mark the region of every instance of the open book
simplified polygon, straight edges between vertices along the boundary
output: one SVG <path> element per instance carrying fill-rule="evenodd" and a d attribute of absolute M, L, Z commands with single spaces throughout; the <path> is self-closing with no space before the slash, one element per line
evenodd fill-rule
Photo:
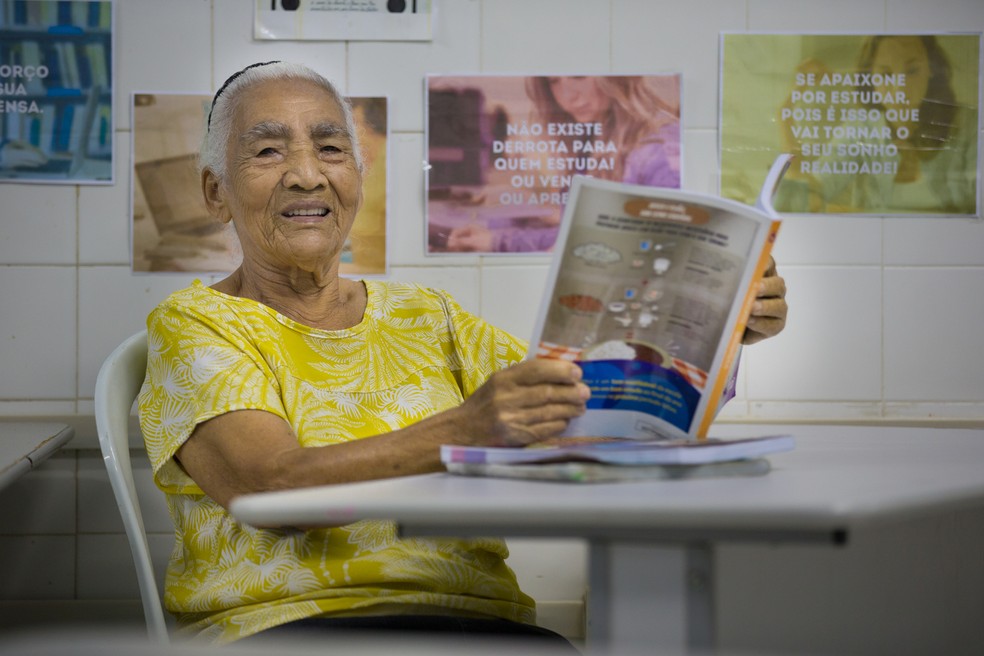
<path fill-rule="evenodd" d="M 571 422 L 564 436 L 600 436 L 644 440 L 703 440 L 724 398 L 735 371 L 743 332 L 781 222 L 771 206 L 771 197 L 792 156 L 782 155 L 772 165 L 755 208 L 715 196 L 678 190 L 631 185 L 578 176 L 574 177 L 531 347 L 531 356 L 577 361 L 592 392 L 587 413 Z"/>
<path fill-rule="evenodd" d="M 580 176 L 574 178 L 531 348 L 531 356 L 577 361 L 592 392 L 586 413 L 570 423 L 567 431 L 549 445 L 539 444 L 524 448 L 442 446 L 441 457 L 448 471 L 459 474 L 588 482 L 762 475 L 771 469 L 766 455 L 794 448 L 791 435 L 725 440 L 706 439 L 707 431 L 723 401 L 735 373 L 743 332 L 781 222 L 771 206 L 771 197 L 792 157 L 784 154 L 772 165 L 755 208 L 705 194 L 608 182 Z"/>

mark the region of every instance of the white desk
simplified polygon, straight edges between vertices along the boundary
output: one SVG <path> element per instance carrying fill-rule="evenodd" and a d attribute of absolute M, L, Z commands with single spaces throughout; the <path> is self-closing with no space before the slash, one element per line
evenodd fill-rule
<path fill-rule="evenodd" d="M 641 646 L 699 650 L 714 648 L 713 547 L 724 541 L 788 542 L 845 544 L 854 531 L 955 509 L 984 505 L 984 429 L 939 429 L 832 426 L 726 426 L 727 436 L 790 433 L 797 437 L 796 450 L 772 456 L 773 471 L 762 477 L 596 484 L 572 484 L 463 477 L 440 474 L 245 496 L 232 501 L 232 513 L 244 522 L 308 525 L 345 523 L 361 519 L 394 519 L 404 535 L 474 535 L 587 537 L 590 547 L 588 645 L 603 650 L 632 652 Z"/>
<path fill-rule="evenodd" d="M 0 489 L 4 488 L 21 476 L 37 466 L 60 448 L 74 436 L 74 429 L 64 424 L 52 423 L 0 421 Z"/>

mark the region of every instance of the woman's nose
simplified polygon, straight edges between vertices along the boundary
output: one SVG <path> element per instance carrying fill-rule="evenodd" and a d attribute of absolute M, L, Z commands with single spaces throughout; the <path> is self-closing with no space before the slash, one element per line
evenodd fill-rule
<path fill-rule="evenodd" d="M 576 103 L 580 100 L 580 92 L 575 89 L 571 89 L 564 91 L 559 100 L 559 101 L 563 106 L 568 107 Z"/>
<path fill-rule="evenodd" d="M 321 162 L 316 153 L 303 151 L 292 153 L 286 160 L 286 168 L 283 179 L 284 187 L 296 187 L 304 189 L 311 189 L 316 188 L 324 184 L 326 179 L 322 170 Z"/>

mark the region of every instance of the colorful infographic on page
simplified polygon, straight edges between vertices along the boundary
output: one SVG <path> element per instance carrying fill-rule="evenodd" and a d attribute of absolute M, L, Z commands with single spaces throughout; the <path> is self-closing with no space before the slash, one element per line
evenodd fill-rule
<path fill-rule="evenodd" d="M 978 215 L 980 195 L 978 165 L 981 34 L 794 35 L 790 34 L 727 34 L 722 36 L 720 132 L 721 196 L 752 204 L 771 160 L 782 151 L 796 156 L 774 200 L 776 211 L 789 213 L 940 216 Z"/>
<path fill-rule="evenodd" d="M 724 206 L 687 198 L 687 194 L 646 196 L 634 190 L 581 179 L 567 229 L 558 253 L 536 344 L 538 356 L 578 361 L 592 390 L 588 414 L 571 424 L 578 433 L 647 439 L 686 436 L 691 430 L 708 387 L 709 374 L 719 366 L 721 354 L 731 335 L 735 312 L 770 221 L 750 210 L 740 214 Z"/>

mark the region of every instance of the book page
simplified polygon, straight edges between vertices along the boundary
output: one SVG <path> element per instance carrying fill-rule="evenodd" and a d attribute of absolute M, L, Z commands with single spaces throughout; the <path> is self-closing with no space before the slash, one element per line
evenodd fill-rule
<path fill-rule="evenodd" d="M 757 265 L 763 245 L 764 215 L 748 208 L 743 211 L 690 194 L 581 179 L 568 209 L 567 230 L 558 244 L 553 279 L 536 344 L 536 356 L 576 360 L 584 371 L 584 380 L 592 389 L 588 417 L 574 421 L 568 435 L 602 434 L 637 439 L 660 439 L 689 435 L 717 359 L 734 326 L 735 299 L 744 298 L 752 267 Z"/>

